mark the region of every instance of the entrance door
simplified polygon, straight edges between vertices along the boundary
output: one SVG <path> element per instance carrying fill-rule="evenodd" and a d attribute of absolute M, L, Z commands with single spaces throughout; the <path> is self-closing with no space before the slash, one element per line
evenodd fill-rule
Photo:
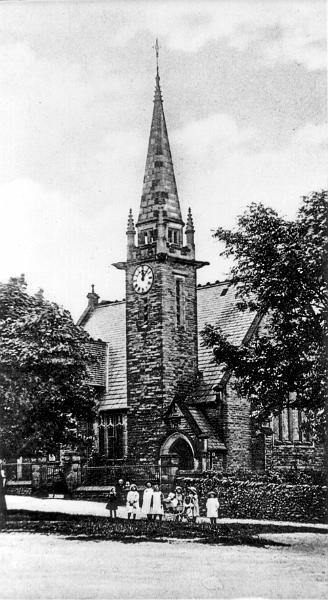
<path fill-rule="evenodd" d="M 178 438 L 172 445 L 170 449 L 170 454 L 176 454 L 178 458 L 178 466 L 179 470 L 192 470 L 194 467 L 194 459 L 192 451 L 190 445 L 182 438 Z"/>

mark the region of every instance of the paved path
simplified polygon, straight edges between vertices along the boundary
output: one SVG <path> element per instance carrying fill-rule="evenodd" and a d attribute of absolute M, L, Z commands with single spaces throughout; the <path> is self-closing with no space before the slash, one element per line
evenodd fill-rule
<path fill-rule="evenodd" d="M 69 500 L 53 498 L 37 498 L 29 496 L 18 496 L 8 495 L 6 498 L 8 509 L 21 509 L 46 512 L 59 512 L 69 514 L 75 514 L 101 516 L 108 516 L 108 511 L 105 507 L 105 503 L 80 500 Z M 300 529 L 309 527 L 317 529 L 325 529 L 328 533 L 328 524 L 314 523 L 301 523 L 295 522 L 247 519 L 235 519 L 224 518 L 218 519 L 218 523 L 222 523 L 227 524 L 234 523 L 271 525 L 292 526 Z M 124 507 L 118 509 L 118 516 L 122 518 L 126 518 L 126 512 Z M 198 520 L 206 522 L 206 518 L 202 517 Z M 143 518 L 142 512 L 136 518 Z"/>

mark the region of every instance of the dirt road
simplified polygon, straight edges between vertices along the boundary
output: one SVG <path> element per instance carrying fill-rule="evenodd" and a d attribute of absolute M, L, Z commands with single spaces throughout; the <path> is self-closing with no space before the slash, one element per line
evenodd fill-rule
<path fill-rule="evenodd" d="M 261 548 L 229 546 L 207 546 L 197 543 L 181 541 L 127 544 L 111 541 L 74 541 L 52 535 L 46 536 L 24 533 L 3 533 L 0 537 L 1 582 L 0 599 L 24 599 L 149 598 L 328 598 L 328 588 L 325 576 L 328 554 L 328 537 L 324 534 L 271 534 L 270 538 L 288 544 L 284 547 L 269 547 Z"/>

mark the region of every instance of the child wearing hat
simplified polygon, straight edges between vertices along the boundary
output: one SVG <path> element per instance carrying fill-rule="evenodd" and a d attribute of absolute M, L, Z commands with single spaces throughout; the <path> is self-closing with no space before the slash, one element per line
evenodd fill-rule
<path fill-rule="evenodd" d="M 216 496 L 216 493 L 212 491 L 208 494 L 208 498 L 206 504 L 207 517 L 210 519 L 211 524 L 215 524 L 218 517 L 219 502 Z"/>
<path fill-rule="evenodd" d="M 172 510 L 175 517 L 179 522 L 182 518 L 183 506 L 184 501 L 184 497 L 181 486 L 176 486 L 175 490 L 169 493 L 168 497 L 164 501 L 168 503 L 168 505 Z"/>
<path fill-rule="evenodd" d="M 192 497 L 194 507 L 193 510 L 193 521 L 196 522 L 198 516 L 199 517 L 200 515 L 199 506 L 199 502 L 197 490 L 195 487 L 189 487 L 188 490 Z"/>
<path fill-rule="evenodd" d="M 137 486 L 133 483 L 130 487 L 130 490 L 127 495 L 127 504 L 126 502 L 127 510 L 127 514 L 129 520 L 131 517 L 136 520 L 136 516 L 138 509 L 139 511 L 139 494 L 137 490 Z"/>
<path fill-rule="evenodd" d="M 184 498 L 183 507 L 183 515 L 187 518 L 187 522 L 193 520 L 194 514 L 194 505 L 193 498 L 191 493 L 187 493 Z"/>

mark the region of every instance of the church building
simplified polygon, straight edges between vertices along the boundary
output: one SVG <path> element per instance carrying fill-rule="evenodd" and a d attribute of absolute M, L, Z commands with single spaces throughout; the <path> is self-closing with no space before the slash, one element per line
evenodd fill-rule
<path fill-rule="evenodd" d="M 154 104 L 139 213 L 136 223 L 130 209 L 126 231 L 127 253 L 125 261 L 115 263 L 114 267 L 121 270 L 126 282 L 126 299 L 121 301 L 100 301 L 93 287 L 88 296 L 88 305 L 79 322 L 95 341 L 100 363 L 93 380 L 101 394 L 96 440 L 98 452 L 109 464 L 159 465 L 163 477 L 173 477 L 180 471 L 256 469 L 283 467 L 296 463 L 300 466 L 320 466 L 320 456 L 311 441 L 302 433 L 298 411 L 285 411 L 280 418 L 262 425 L 252 423 L 250 403 L 236 394 L 231 383 L 231 376 L 213 360 L 212 351 L 202 345 L 200 333 L 206 323 L 218 325 L 234 344 L 247 343 L 259 325 L 260 317 L 253 312 L 238 310 L 233 286 L 227 281 L 197 285 L 197 271 L 209 264 L 197 257 L 194 239 L 194 224 L 190 207 L 184 216 L 181 211 L 163 106 L 159 73 L 157 68 Z"/>

